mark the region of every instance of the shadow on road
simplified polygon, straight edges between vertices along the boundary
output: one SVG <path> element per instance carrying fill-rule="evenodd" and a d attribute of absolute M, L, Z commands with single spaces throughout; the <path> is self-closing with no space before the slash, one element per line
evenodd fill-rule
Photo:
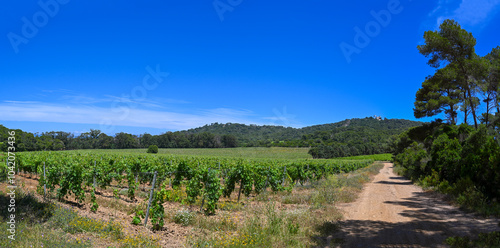
<path fill-rule="evenodd" d="M 404 198 L 399 201 L 386 201 L 381 204 L 390 204 L 404 206 L 408 208 L 400 213 L 400 215 L 411 219 L 411 221 L 405 222 L 394 223 L 382 221 L 362 220 L 347 220 L 339 222 L 334 227 L 331 223 L 317 228 L 322 238 L 316 238 L 316 245 L 320 247 L 335 247 L 340 244 L 340 247 L 445 247 L 444 242 L 447 237 L 454 236 L 474 235 L 482 232 L 498 230 L 497 221 L 493 219 L 488 220 L 467 214 L 447 204 L 443 201 L 436 199 L 435 194 L 424 192 L 417 192 L 408 198 Z M 346 241 L 350 243 L 341 243 Z"/>
<path fill-rule="evenodd" d="M 386 184 L 401 185 L 410 185 L 413 183 L 411 182 L 402 182 L 386 181 L 377 181 L 379 182 L 375 182 L 381 184 Z"/>
<path fill-rule="evenodd" d="M 322 247 L 328 246 L 333 248 L 340 244 L 340 247 L 439 247 L 444 241 L 447 233 L 439 226 L 430 221 L 416 221 L 401 223 L 393 223 L 381 221 L 359 220 L 347 220 L 339 223 L 339 230 L 335 233 L 322 233 L 322 237 L 327 237 L 317 240 L 317 246 Z M 346 240 L 350 240 L 350 243 L 342 243 Z M 421 227 L 425 227 L 425 231 L 421 230 Z"/>
<path fill-rule="evenodd" d="M 389 179 L 400 180 L 409 180 L 407 178 L 400 176 L 396 177 L 389 177 Z"/>

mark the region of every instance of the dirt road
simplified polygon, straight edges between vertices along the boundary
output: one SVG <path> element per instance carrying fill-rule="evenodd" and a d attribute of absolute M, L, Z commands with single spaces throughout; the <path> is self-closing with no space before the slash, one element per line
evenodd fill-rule
<path fill-rule="evenodd" d="M 408 180 L 393 173 L 393 167 L 392 163 L 386 163 L 384 167 L 371 183 L 366 184 L 357 201 L 339 206 L 345 217 L 341 224 L 341 231 L 328 238 L 328 240 L 340 238 L 345 241 L 341 247 L 447 247 L 443 243 L 447 237 L 455 235 L 468 235 L 480 232 L 499 230 L 498 219 L 484 219 L 471 214 L 467 214 L 439 199 L 435 194 L 423 192 L 421 188 L 414 185 Z"/>

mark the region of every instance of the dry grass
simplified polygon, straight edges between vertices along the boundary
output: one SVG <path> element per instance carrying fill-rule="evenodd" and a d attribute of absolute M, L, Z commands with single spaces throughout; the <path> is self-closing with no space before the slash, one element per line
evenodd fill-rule
<path fill-rule="evenodd" d="M 165 220 L 170 226 L 174 225 L 190 230 L 185 245 L 192 247 L 308 247 L 325 245 L 321 238 L 335 231 L 338 227 L 336 223 L 343 217 L 336 208 L 334 203 L 354 201 L 357 195 L 362 189 L 364 183 L 369 181 L 371 176 L 377 173 L 382 168 L 382 164 L 375 164 L 354 172 L 330 176 L 322 180 L 294 187 L 293 192 L 266 192 L 252 197 L 242 197 L 240 202 L 237 202 L 237 194 L 233 194 L 230 199 L 221 198 L 218 204 L 217 215 L 207 216 L 199 212 L 199 206 L 183 206 L 176 202 L 168 202 Z M 58 207 L 54 204 L 42 203 L 33 196 L 25 195 L 27 212 L 26 219 L 41 221 L 35 224 L 24 220 L 18 226 L 18 239 L 14 245 L 4 238 L 0 238 L 0 247 L 27 247 L 31 244 L 48 247 L 158 247 L 159 238 L 150 233 L 138 234 L 129 234 L 124 226 L 131 223 L 119 223 L 84 217 L 73 211 Z M 118 193 L 119 199 L 113 198 L 113 187 L 110 187 L 97 196 L 99 208 L 111 212 L 120 212 L 129 215 L 136 211 L 140 202 L 129 203 L 123 195 Z M 6 216 L 4 212 L 2 223 Z"/>
<path fill-rule="evenodd" d="M 363 169 L 346 174 L 334 175 L 311 184 L 296 187 L 291 193 L 285 192 L 266 192 L 259 195 L 238 205 L 244 207 L 225 210 L 219 210 L 216 216 L 206 216 L 198 214 L 195 221 L 189 224 L 194 228 L 187 240 L 187 245 L 194 247 L 239 247 L 243 246 L 254 247 L 301 247 L 322 246 L 326 242 L 321 238 L 339 229 L 336 223 L 343 217 L 334 204 L 338 202 L 350 202 L 355 200 L 358 193 L 362 190 L 363 184 L 367 182 L 384 166 L 380 162 Z"/>
<path fill-rule="evenodd" d="M 110 220 L 108 221 L 81 216 L 76 211 L 66 207 L 49 199 L 45 201 L 38 196 L 23 189 L 24 185 L 16 189 L 16 233 L 15 240 L 8 239 L 7 235 L 0 237 L 0 247 L 115 247 L 158 247 L 157 242 L 159 238 L 146 234 L 130 234 L 124 228 L 122 223 Z M 7 208 L 0 208 L 0 228 L 7 231 L 7 218 L 9 215 Z M 0 192 L 0 205 L 7 205 L 10 198 L 2 192 Z M 6 184 L 2 184 L 3 189 Z"/>

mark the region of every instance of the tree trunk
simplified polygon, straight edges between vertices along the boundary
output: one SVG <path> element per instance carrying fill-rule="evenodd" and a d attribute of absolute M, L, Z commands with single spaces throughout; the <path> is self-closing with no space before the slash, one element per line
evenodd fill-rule
<path fill-rule="evenodd" d="M 449 115 L 450 113 L 451 121 L 451 125 L 456 125 L 456 114 L 454 110 L 454 104 L 449 104 L 450 110 Z"/>
<path fill-rule="evenodd" d="M 464 92 L 464 106 L 465 104 L 464 109 L 464 123 L 468 124 L 467 123 L 468 109 L 468 108 L 466 104 L 466 102 L 467 96 L 465 90 Z"/>
<path fill-rule="evenodd" d="M 489 123 L 489 113 L 490 109 L 489 104 L 490 106 L 490 99 L 491 101 L 489 94 L 488 95 L 488 96 L 486 100 L 486 114 L 485 123 L 488 127 Z"/>
<path fill-rule="evenodd" d="M 477 119 L 475 111 L 475 108 L 472 101 L 472 96 L 470 90 L 471 89 L 467 89 L 467 92 L 469 96 L 469 101 L 471 108 L 471 110 L 473 117 L 475 129 L 477 129 Z"/>
<path fill-rule="evenodd" d="M 450 99 L 449 108 L 450 106 L 449 114 L 451 118 L 451 125 L 456 125 L 456 121 L 457 115 L 455 110 L 454 107 L 455 103 L 454 105 L 453 100 L 451 96 L 452 94 L 450 89 L 447 89 L 446 91 L 448 96 Z"/>
<path fill-rule="evenodd" d="M 495 99 L 494 104 L 496 106 L 492 106 L 492 108 L 496 107 L 496 113 L 500 113 L 500 97 L 498 94 Z"/>

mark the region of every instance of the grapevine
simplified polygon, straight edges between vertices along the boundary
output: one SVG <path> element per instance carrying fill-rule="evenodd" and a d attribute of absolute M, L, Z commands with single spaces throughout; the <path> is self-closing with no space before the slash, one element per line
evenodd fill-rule
<path fill-rule="evenodd" d="M 60 200 L 69 195 L 73 195 L 78 202 L 82 202 L 85 197 L 84 188 L 90 187 L 91 211 L 97 211 L 99 206 L 96 201 L 94 179 L 99 187 L 106 188 L 114 181 L 121 183 L 125 179 L 128 184 L 127 197 L 134 201 L 137 188 L 136 178 L 139 174 L 141 183 L 150 181 L 153 173 L 144 173 L 157 171 L 158 184 L 165 183 L 159 192 L 154 193 L 151 212 L 151 219 L 155 229 L 161 228 L 164 224 L 164 213 L 163 204 L 166 200 L 192 204 L 201 200 L 205 214 L 214 214 L 221 196 L 230 197 L 238 185 L 241 193 L 248 197 L 252 194 L 259 194 L 268 190 L 277 191 L 291 191 L 297 183 L 303 184 L 309 181 L 318 180 L 332 174 L 353 171 L 371 164 L 373 160 L 346 161 L 340 160 L 288 160 L 270 159 L 248 160 L 232 158 L 202 157 L 196 157 L 165 155 L 160 156 L 128 155 L 124 156 L 106 154 L 97 156 L 91 153 L 41 152 L 30 152 L 17 155 L 19 168 L 26 173 L 37 173 L 43 176 L 43 162 L 46 168 L 45 177 L 39 176 L 38 192 L 42 193 L 44 183 L 51 192 L 57 189 L 57 196 Z M 169 183 L 172 177 L 172 189 L 167 190 L 165 182 L 167 178 Z M 142 214 L 136 213 L 135 223 L 140 220 Z"/>
<path fill-rule="evenodd" d="M 97 210 L 99 206 L 97 202 L 96 203 L 95 188 L 96 187 L 92 187 L 91 196 L 91 211 L 95 213 Z"/>

